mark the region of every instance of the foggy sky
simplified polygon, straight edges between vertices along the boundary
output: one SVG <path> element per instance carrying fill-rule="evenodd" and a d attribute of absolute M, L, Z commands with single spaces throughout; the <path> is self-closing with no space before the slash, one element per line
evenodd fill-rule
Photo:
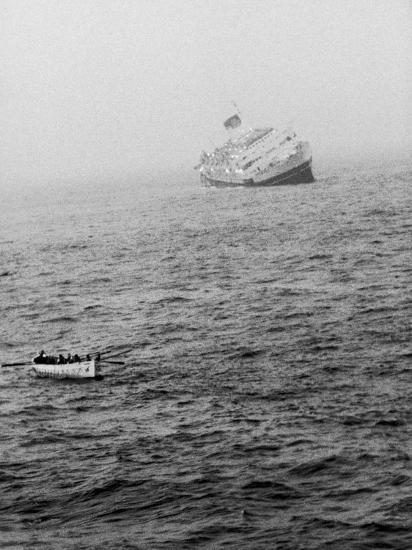
<path fill-rule="evenodd" d="M 284 0 L 0 0 L 0 182 L 37 181 L 41 179 L 84 178 L 106 174 L 138 174 L 143 170 L 191 167 L 197 162 L 201 148 L 208 150 L 225 139 L 223 120 L 235 112 L 231 102 L 235 100 L 247 125 L 282 125 L 292 121 L 297 131 L 312 143 L 314 160 L 347 152 L 359 156 L 376 153 L 387 156 L 411 149 L 411 101 L 412 3 L 405 0 Z"/>

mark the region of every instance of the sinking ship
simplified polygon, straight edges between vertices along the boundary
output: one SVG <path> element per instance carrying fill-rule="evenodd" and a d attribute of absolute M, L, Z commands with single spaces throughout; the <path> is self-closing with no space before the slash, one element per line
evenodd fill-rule
<path fill-rule="evenodd" d="M 279 131 L 271 127 L 242 129 L 242 122 L 240 113 L 236 113 L 224 121 L 224 126 L 230 135 L 228 140 L 222 145 L 210 153 L 202 152 L 199 163 L 195 168 L 199 170 L 201 183 L 208 186 L 222 187 L 231 186 L 271 186 L 287 184 L 309 183 L 314 181 L 312 170 L 312 156 L 310 144 L 306 141 L 300 141 L 293 130 L 289 128 Z"/>

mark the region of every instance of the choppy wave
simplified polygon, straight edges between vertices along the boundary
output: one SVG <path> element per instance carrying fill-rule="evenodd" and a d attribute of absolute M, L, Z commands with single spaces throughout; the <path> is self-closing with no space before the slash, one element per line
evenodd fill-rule
<path fill-rule="evenodd" d="M 165 193 L 141 198 L 138 187 L 109 189 L 95 196 L 93 211 L 85 197 L 61 190 L 67 215 L 56 218 L 46 202 L 43 209 L 22 203 L 23 224 L 17 213 L 0 219 L 3 226 L 0 298 L 2 317 L 0 349 L 2 362 L 29 361 L 40 348 L 54 353 L 103 351 L 123 363 L 104 364 L 105 380 L 95 384 L 31 378 L 24 366 L 0 369 L 2 436 L 0 443 L 0 540 L 3 548 L 212 549 L 408 549 L 412 547 L 411 412 L 410 268 L 406 259 L 410 244 L 410 171 L 381 167 L 375 174 L 369 169 L 328 174 L 312 185 L 264 189 L 207 190 L 171 181 Z"/>

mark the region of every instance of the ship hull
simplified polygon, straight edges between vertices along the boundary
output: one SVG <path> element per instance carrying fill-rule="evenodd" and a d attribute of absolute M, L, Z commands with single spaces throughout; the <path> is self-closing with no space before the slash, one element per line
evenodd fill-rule
<path fill-rule="evenodd" d="M 315 181 L 311 167 L 311 158 L 301 164 L 282 173 L 257 181 L 252 178 L 241 181 L 227 181 L 212 178 L 202 173 L 201 179 L 204 184 L 215 187 L 259 187 L 266 186 L 289 185 L 305 183 L 311 183 Z"/>

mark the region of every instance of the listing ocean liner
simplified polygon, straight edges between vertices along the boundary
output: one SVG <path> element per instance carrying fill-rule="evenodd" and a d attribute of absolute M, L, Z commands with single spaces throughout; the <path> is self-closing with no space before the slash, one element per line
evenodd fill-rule
<path fill-rule="evenodd" d="M 285 184 L 310 183 L 314 181 L 311 167 L 312 161 L 310 143 L 299 140 L 291 128 L 279 131 L 271 127 L 240 130 L 242 121 L 238 113 L 224 121 L 224 126 L 231 134 L 226 142 L 211 153 L 202 152 L 199 164 L 195 167 L 200 173 L 200 179 L 203 184 L 217 187 L 226 186 L 271 186 Z"/>

